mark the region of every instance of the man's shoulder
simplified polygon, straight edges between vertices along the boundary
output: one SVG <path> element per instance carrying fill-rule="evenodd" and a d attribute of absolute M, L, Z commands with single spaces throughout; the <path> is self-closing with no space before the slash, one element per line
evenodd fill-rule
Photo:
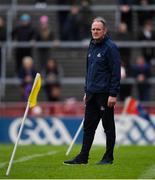
<path fill-rule="evenodd" d="M 110 49 L 113 48 L 118 48 L 116 44 L 112 39 L 108 37 L 106 41 L 105 42 L 106 46 L 110 48 Z"/>

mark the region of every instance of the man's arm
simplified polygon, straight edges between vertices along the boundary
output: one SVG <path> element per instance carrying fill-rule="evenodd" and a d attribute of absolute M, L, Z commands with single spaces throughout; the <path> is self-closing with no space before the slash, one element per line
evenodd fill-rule
<path fill-rule="evenodd" d="M 110 88 L 108 102 L 108 106 L 111 107 L 115 106 L 117 99 L 117 97 L 116 97 L 119 91 L 120 87 L 120 68 L 121 64 L 120 55 L 118 50 L 116 46 L 113 45 L 109 50 L 108 58 L 109 60 L 109 65 L 111 72 L 111 76 L 110 85 L 109 90 Z"/>
<path fill-rule="evenodd" d="M 116 46 L 114 45 L 111 47 L 110 47 L 108 55 L 109 62 L 109 66 L 111 73 L 110 85 L 109 90 L 109 95 L 113 97 L 116 97 L 119 92 L 120 88 L 120 70 L 121 64 L 120 55 L 118 50 Z"/>

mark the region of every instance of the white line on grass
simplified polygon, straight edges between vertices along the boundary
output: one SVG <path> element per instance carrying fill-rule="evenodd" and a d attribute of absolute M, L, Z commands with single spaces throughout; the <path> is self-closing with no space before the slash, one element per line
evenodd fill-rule
<path fill-rule="evenodd" d="M 59 152 L 57 151 L 48 151 L 50 152 L 39 154 L 35 154 L 28 156 L 24 156 L 14 161 L 13 163 L 18 163 L 28 161 L 32 159 L 40 157 L 53 155 Z M 7 162 L 2 162 L 4 163 L 0 163 L 0 168 L 2 168 L 9 163 Z"/>
<path fill-rule="evenodd" d="M 144 170 L 144 174 L 143 172 L 139 178 L 140 179 L 150 179 L 155 178 L 155 164 L 151 166 L 150 165 L 150 169 L 149 167 L 145 172 Z"/>

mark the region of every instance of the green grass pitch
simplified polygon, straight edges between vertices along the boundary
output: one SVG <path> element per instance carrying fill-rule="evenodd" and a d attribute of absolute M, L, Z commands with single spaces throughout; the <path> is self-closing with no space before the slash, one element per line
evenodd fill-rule
<path fill-rule="evenodd" d="M 68 147 L 69 146 L 54 146 L 50 145 L 40 146 L 33 145 L 25 146 L 18 146 L 11 171 L 9 176 L 5 176 L 9 160 L 13 149 L 13 145 L 0 145 L 0 179 L 10 178 L 11 179 L 74 179 L 128 179 L 126 178 L 135 179 L 139 178 L 144 179 L 155 178 L 155 146 L 120 146 L 115 148 L 115 159 L 114 164 L 110 165 L 95 165 L 101 158 L 105 148 L 101 146 L 93 146 L 91 150 L 90 157 L 88 165 L 76 165 L 68 166 L 63 164 L 63 161 L 70 159 L 76 155 L 79 151 L 81 146 L 76 144 L 69 156 L 65 156 L 65 153 Z"/>

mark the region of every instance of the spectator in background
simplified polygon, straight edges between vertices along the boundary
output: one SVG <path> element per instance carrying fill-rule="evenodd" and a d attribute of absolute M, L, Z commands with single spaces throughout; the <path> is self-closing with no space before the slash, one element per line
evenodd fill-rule
<path fill-rule="evenodd" d="M 122 22 L 121 22 L 118 27 L 118 31 L 116 35 L 116 39 L 122 41 L 127 41 L 132 40 L 132 36 L 131 35 L 128 31 L 128 28 L 126 23 Z M 131 53 L 131 49 L 129 48 L 125 48 L 127 47 L 123 48 L 121 46 L 120 51 L 121 59 L 124 65 L 127 66 L 129 65 L 130 66 Z"/>
<path fill-rule="evenodd" d="M 132 84 L 128 84 L 124 81 L 131 76 L 131 63 L 130 65 L 131 57 L 131 50 L 130 48 L 122 47 L 120 49 L 119 47 L 121 58 L 122 63 L 121 66 L 121 78 L 122 82 L 120 88 L 120 94 L 119 92 L 120 101 L 124 101 L 126 97 L 130 96 L 132 91 Z M 128 30 L 127 24 L 125 22 L 121 22 L 118 27 L 118 31 L 116 35 L 116 39 L 122 41 L 128 41 L 132 40 L 132 38 L 131 34 Z"/>
<path fill-rule="evenodd" d="M 15 40 L 19 42 L 28 42 L 34 40 L 35 40 L 36 33 L 34 29 L 31 25 L 31 19 L 30 15 L 26 14 L 24 14 L 20 16 L 20 21 L 18 26 L 14 28 L 12 34 L 13 40 Z M 32 48 L 30 47 L 18 47 L 18 49 L 17 47 L 15 51 L 16 67 L 16 71 L 18 74 L 21 67 L 22 63 L 22 61 L 23 57 L 28 56 L 32 56 Z"/>
<path fill-rule="evenodd" d="M 33 65 L 33 59 L 31 57 L 27 56 L 25 58 L 24 56 L 22 63 L 22 67 L 20 68 L 19 77 L 20 78 L 22 82 L 21 87 L 21 91 L 22 99 L 25 101 L 27 101 L 28 98 L 31 90 L 32 89 L 33 81 L 36 75 L 36 71 Z"/>
<path fill-rule="evenodd" d="M 91 23 L 91 21 L 93 14 L 91 10 L 89 5 L 89 1 L 87 0 L 82 0 L 80 4 L 81 5 L 76 5 L 76 4 L 72 6 L 70 12 L 67 17 L 65 22 L 63 32 L 66 39 L 64 40 L 77 41 L 87 39 L 90 37 L 90 33 L 89 31 Z"/>
<path fill-rule="evenodd" d="M 139 100 L 144 101 L 148 101 L 150 98 L 150 86 L 148 82 L 147 81 L 150 76 L 150 67 L 148 63 L 146 61 L 145 63 L 145 58 L 143 56 L 139 56 L 136 61 L 136 62 L 137 63 L 132 66 L 133 72 L 134 77 L 136 78 L 138 91 L 139 99 Z"/>
<path fill-rule="evenodd" d="M 151 41 L 155 40 L 155 33 L 153 31 L 153 25 L 151 20 L 147 20 L 144 24 L 142 31 L 141 31 L 139 36 L 139 40 L 144 41 Z M 154 49 L 149 47 L 144 47 L 146 48 L 142 48 L 142 53 L 147 63 L 150 63 L 151 59 L 152 60 L 154 56 Z"/>
<path fill-rule="evenodd" d="M 79 12 L 81 21 L 80 19 L 80 38 L 81 40 L 90 38 L 91 36 L 90 31 L 91 21 L 93 17 L 93 14 L 90 8 L 90 1 L 86 0 L 82 0 L 80 6 L 80 10 Z"/>
<path fill-rule="evenodd" d="M 66 19 L 69 13 L 69 11 L 68 10 L 64 10 L 62 11 L 58 11 L 58 15 L 59 25 L 59 30 L 60 40 L 66 40 L 65 35 L 64 37 L 65 33 L 64 35 L 63 31 Z M 60 5 L 73 5 L 74 0 L 67 0 L 63 1 L 61 0 L 57 0 L 57 4 Z"/>
<path fill-rule="evenodd" d="M 49 20 L 48 16 L 44 15 L 42 15 L 39 20 L 39 24 L 38 31 L 36 38 L 37 41 L 45 42 L 48 41 L 52 41 L 54 40 L 54 36 L 52 31 L 49 25 Z M 39 63 L 41 67 L 41 69 L 45 68 L 45 63 L 46 65 L 47 60 L 50 56 L 50 52 L 51 48 L 47 47 L 40 47 L 42 48 L 38 48 L 38 55 Z"/>
<path fill-rule="evenodd" d="M 60 99 L 61 93 L 60 78 L 59 80 L 60 75 L 59 68 L 57 63 L 54 59 L 50 58 L 47 62 L 46 67 L 43 73 L 43 76 L 45 80 L 45 89 L 48 100 L 49 101 L 59 101 Z"/>
<path fill-rule="evenodd" d="M 82 37 L 80 38 L 84 39 L 89 37 L 90 32 L 88 32 L 88 30 L 90 27 L 90 20 L 92 17 L 92 13 L 89 7 L 90 3 L 91 5 L 91 0 L 81 0 L 83 1 L 77 0 L 67 0 L 63 1 L 61 0 L 57 0 L 57 4 L 60 5 L 72 5 L 73 7 L 77 6 L 75 7 L 79 6 L 78 10 L 82 17 L 80 18 L 85 18 L 81 20 L 81 25 L 79 23 L 79 26 L 84 25 L 82 26 L 84 27 L 80 29 L 82 30 L 79 30 L 82 34 L 81 33 Z M 70 13 L 68 10 L 58 11 L 59 26 L 60 38 L 62 40 L 69 40 L 66 37 L 66 32 L 67 30 L 65 26 L 66 26 L 66 21 L 68 21 L 69 17 L 68 17 Z M 73 9 L 72 7 L 71 9 Z"/>
<path fill-rule="evenodd" d="M 75 5 L 74 4 L 71 8 L 70 13 L 68 15 L 64 24 L 63 31 L 63 37 L 65 38 L 64 40 L 76 41 L 77 39 L 77 41 L 80 40 L 80 22 L 81 24 L 80 20 L 81 21 L 79 13 L 80 11 L 79 6 Z"/>
<path fill-rule="evenodd" d="M 126 23 L 129 31 L 131 32 L 132 30 L 132 14 L 131 5 L 133 4 L 133 0 L 119 0 L 120 9 L 121 17 L 121 22 L 122 22 Z"/>
<path fill-rule="evenodd" d="M 0 43 L 4 43 L 2 42 L 6 41 L 6 30 L 5 23 L 4 19 L 0 16 Z M 1 76 L 2 61 L 1 56 L 2 56 L 1 49 L 1 45 L 0 48 L 0 78 Z"/>
<path fill-rule="evenodd" d="M 130 67 L 125 65 L 122 61 L 121 68 L 121 78 L 122 82 L 120 86 L 120 94 L 119 92 L 120 101 L 124 101 L 128 96 L 131 96 L 132 88 L 132 84 L 125 83 L 125 81 L 123 84 L 123 81 L 127 79 L 129 77 L 128 70 Z"/>
<path fill-rule="evenodd" d="M 147 20 L 152 20 L 153 16 L 153 11 L 149 11 L 151 10 L 147 11 L 142 10 L 137 12 L 138 14 L 138 22 L 139 26 L 141 26 L 142 27 Z M 145 6 L 153 4 L 153 1 L 151 0 L 137 0 L 137 5 L 142 6 L 140 7 L 145 7 Z"/>

